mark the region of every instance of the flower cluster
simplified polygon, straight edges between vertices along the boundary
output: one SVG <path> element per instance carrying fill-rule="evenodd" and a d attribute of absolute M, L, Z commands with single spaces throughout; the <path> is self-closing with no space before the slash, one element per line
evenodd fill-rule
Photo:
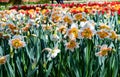
<path fill-rule="evenodd" d="M 91 13 L 95 13 L 96 11 L 96 10 L 100 13 L 101 11 L 102 14 L 107 13 L 111 12 L 109 11 L 113 12 L 118 11 L 118 14 L 120 14 L 120 10 L 119 5 L 120 7 L 120 2 L 118 1 L 115 1 L 111 2 L 94 2 L 80 3 L 74 4 L 76 3 L 64 4 L 43 4 L 39 5 L 41 4 L 37 5 L 31 5 L 25 6 L 27 5 L 19 6 L 13 6 L 9 9 L 16 9 L 14 10 L 22 9 L 27 10 L 31 9 L 36 9 L 37 12 L 38 11 L 41 9 L 38 8 L 37 9 L 35 8 L 38 7 L 40 7 L 42 9 L 43 8 L 60 7 L 58 6 L 61 6 L 63 8 L 68 8 L 71 13 L 76 13 L 85 12 L 91 14 Z"/>
<path fill-rule="evenodd" d="M 17 49 L 23 47 L 25 47 L 27 43 L 29 43 L 28 39 L 30 39 L 30 37 L 34 37 L 31 35 L 36 35 L 34 36 L 41 39 L 45 39 L 43 40 L 49 45 L 46 45 L 45 50 L 47 50 L 49 51 L 48 55 L 49 59 L 56 57 L 58 53 L 60 53 L 59 45 L 60 43 L 64 43 L 65 50 L 68 51 L 72 51 L 72 52 L 76 51 L 76 49 L 80 48 L 82 43 L 85 43 L 82 41 L 87 39 L 92 40 L 95 40 L 100 44 L 102 45 L 102 43 L 99 43 L 99 40 L 103 40 L 107 39 L 113 41 L 120 39 L 117 31 L 118 31 L 114 24 L 116 23 L 113 18 L 117 18 L 117 17 L 119 14 L 119 10 L 120 2 L 109 2 L 107 3 L 101 3 L 75 4 L 74 3 L 68 4 L 55 5 L 50 5 L 34 6 L 28 9 L 28 6 L 22 6 L 20 7 L 21 9 L 17 11 L 17 7 L 14 7 L 10 10 L 5 10 L 0 12 L 0 38 L 9 40 L 9 45 L 14 48 Z M 111 48 L 107 48 L 107 46 L 105 45 L 101 47 L 100 52 L 96 53 L 96 55 L 103 56 L 108 55 L 108 51 L 110 51 L 113 49 Z M 56 45 L 54 44 L 58 44 L 57 48 L 52 48 Z M 24 41 L 24 37 L 29 38 L 25 40 Z M 111 17 L 109 16 L 112 15 Z M 52 46 L 51 44 L 52 41 Z M 112 18 L 112 22 L 111 20 Z M 50 42 L 50 46 L 49 44 Z"/>

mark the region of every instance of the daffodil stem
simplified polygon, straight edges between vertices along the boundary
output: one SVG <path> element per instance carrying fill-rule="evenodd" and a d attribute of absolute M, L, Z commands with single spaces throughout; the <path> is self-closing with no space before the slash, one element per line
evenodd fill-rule
<path fill-rule="evenodd" d="M 87 39 L 87 43 L 86 52 L 86 77 L 88 77 L 89 73 L 89 65 L 90 57 L 91 45 L 91 40 Z"/>

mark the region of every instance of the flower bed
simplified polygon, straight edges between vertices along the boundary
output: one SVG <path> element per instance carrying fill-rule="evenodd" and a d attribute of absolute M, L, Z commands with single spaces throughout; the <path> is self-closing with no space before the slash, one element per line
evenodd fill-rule
<path fill-rule="evenodd" d="M 120 46 L 119 42 L 120 42 L 119 18 L 120 12 L 120 2 L 111 2 L 95 3 L 97 2 L 92 3 L 88 3 L 74 4 L 75 3 L 67 4 L 56 4 L 48 5 L 48 4 L 32 6 L 33 5 L 25 6 L 14 6 L 9 9 L 11 10 L 5 10 L 0 12 L 0 65 L 1 71 L 0 73 L 1 77 L 17 77 L 15 76 L 24 77 L 37 77 L 42 76 L 42 77 L 46 76 L 61 77 L 70 76 L 75 77 L 73 76 L 80 77 L 111 77 L 111 76 L 115 77 L 120 76 L 119 73 L 120 70 L 119 65 L 120 58 L 119 54 Z"/>

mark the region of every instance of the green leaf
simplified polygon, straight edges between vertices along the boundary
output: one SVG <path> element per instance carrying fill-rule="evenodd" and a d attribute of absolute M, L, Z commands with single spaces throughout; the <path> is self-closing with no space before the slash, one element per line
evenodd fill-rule
<path fill-rule="evenodd" d="M 29 72 L 28 73 L 27 77 L 33 77 L 33 76 L 38 69 L 38 67 L 35 68 L 35 69 Z"/>
<path fill-rule="evenodd" d="M 112 77 L 117 77 L 118 71 L 118 60 L 117 56 L 115 56 L 112 67 L 113 69 Z"/>
<path fill-rule="evenodd" d="M 17 58 L 16 62 L 18 69 L 18 70 L 20 74 L 21 77 L 23 77 L 22 70 L 21 63 L 18 57 Z"/>
<path fill-rule="evenodd" d="M 51 70 L 53 66 L 53 62 L 51 63 L 50 64 L 47 71 L 46 72 L 46 76 L 44 77 L 48 77 L 50 74 Z"/>
<path fill-rule="evenodd" d="M 0 56 L 3 55 L 3 50 L 1 46 L 0 47 Z"/>
<path fill-rule="evenodd" d="M 29 58 L 30 58 L 30 54 L 27 46 L 25 47 L 26 49 L 26 51 Z"/>
<path fill-rule="evenodd" d="M 6 71 L 7 71 L 9 77 L 15 77 L 15 73 L 12 67 L 9 63 L 10 62 L 6 62 L 5 67 L 6 67 Z"/>

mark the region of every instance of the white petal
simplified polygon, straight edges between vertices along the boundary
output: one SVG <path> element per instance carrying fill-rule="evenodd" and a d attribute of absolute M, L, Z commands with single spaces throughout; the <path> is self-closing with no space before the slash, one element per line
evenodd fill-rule
<path fill-rule="evenodd" d="M 50 57 L 55 58 L 57 55 L 57 53 L 54 53 L 50 55 L 52 56 Z"/>
<path fill-rule="evenodd" d="M 81 22 L 80 25 L 80 27 L 84 27 L 84 26 L 86 23 L 85 22 Z"/>
<path fill-rule="evenodd" d="M 73 27 L 78 28 L 78 25 L 76 23 L 72 23 L 71 28 L 75 28 Z"/>

